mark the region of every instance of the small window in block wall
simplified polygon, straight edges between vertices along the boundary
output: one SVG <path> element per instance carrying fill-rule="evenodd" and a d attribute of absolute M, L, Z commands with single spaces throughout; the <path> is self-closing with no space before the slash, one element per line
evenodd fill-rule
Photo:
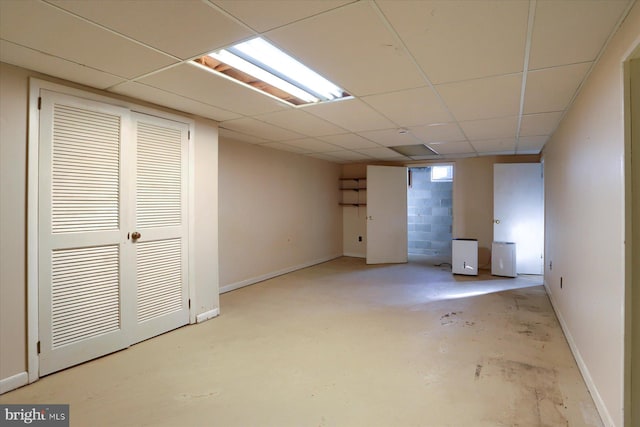
<path fill-rule="evenodd" d="M 431 166 L 431 182 L 449 182 L 453 181 L 453 165 L 442 165 L 438 166 Z"/>

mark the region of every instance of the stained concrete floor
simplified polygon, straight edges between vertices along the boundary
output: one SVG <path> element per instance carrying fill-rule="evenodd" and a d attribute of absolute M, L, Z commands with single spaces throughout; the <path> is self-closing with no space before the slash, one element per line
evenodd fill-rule
<path fill-rule="evenodd" d="M 206 323 L 181 328 L 114 354 L 50 375 L 31 385 L 0 396 L 0 403 L 70 403 L 71 426 L 368 426 L 602 426 L 597 413 L 538 277 L 496 278 L 484 273 L 478 277 L 452 276 L 448 267 L 432 267 L 419 258 L 402 265 L 367 266 L 362 259 L 341 258 L 222 295 L 222 316 Z"/>

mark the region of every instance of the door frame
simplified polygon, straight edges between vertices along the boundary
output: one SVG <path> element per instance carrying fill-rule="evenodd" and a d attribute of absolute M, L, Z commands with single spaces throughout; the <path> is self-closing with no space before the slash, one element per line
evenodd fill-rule
<path fill-rule="evenodd" d="M 195 308 L 197 306 L 194 282 L 195 261 L 194 208 L 195 199 L 194 188 L 195 173 L 194 142 L 194 120 L 189 118 L 147 107 L 128 101 L 97 94 L 89 91 L 31 77 L 29 81 L 28 116 L 27 183 L 27 272 L 27 363 L 28 383 L 39 380 L 39 365 L 38 342 L 39 338 L 38 317 L 38 259 L 39 243 L 38 239 L 39 155 L 39 119 L 40 111 L 38 107 L 41 90 L 46 90 L 126 108 L 133 111 L 187 124 L 189 128 L 187 194 L 188 250 L 188 295 L 191 302 L 189 310 L 189 323 L 196 323 Z"/>

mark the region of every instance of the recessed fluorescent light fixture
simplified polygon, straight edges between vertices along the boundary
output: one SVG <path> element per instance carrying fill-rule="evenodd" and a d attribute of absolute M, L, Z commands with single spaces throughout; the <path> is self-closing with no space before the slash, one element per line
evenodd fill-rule
<path fill-rule="evenodd" d="M 219 50 L 194 60 L 196 62 L 218 73 L 222 73 L 242 84 L 247 85 L 293 105 L 303 105 L 331 101 L 351 96 L 342 89 L 260 37 L 257 37 L 225 49 Z"/>

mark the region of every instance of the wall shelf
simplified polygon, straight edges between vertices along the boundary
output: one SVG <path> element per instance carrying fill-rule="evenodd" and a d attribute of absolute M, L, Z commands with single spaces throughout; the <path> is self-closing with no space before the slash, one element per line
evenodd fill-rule
<path fill-rule="evenodd" d="M 366 177 L 357 177 L 355 178 L 340 178 L 340 186 L 341 196 L 339 205 L 344 206 L 353 206 L 357 207 L 362 206 L 366 206 Z"/>

